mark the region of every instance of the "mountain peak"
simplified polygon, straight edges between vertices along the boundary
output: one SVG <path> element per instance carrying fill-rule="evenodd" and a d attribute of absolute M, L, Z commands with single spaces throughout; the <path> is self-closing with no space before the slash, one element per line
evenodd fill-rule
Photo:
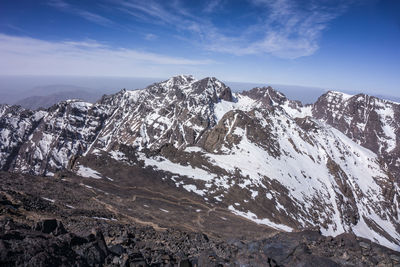
<path fill-rule="evenodd" d="M 214 103 L 218 102 L 219 100 L 223 100 L 227 101 L 232 102 L 233 100 L 231 89 L 227 86 L 221 81 L 214 77 L 207 77 L 198 81 L 193 84 L 193 92 L 198 94 L 205 93 L 210 94 Z"/>
<path fill-rule="evenodd" d="M 162 84 L 166 85 L 168 87 L 178 86 L 182 86 L 189 85 L 197 81 L 192 75 L 176 75 L 178 76 L 174 76 L 165 81 L 160 84 Z"/>
<path fill-rule="evenodd" d="M 207 77 L 200 80 L 196 80 L 193 76 L 189 75 L 177 75 L 179 76 L 174 76 L 165 81 L 150 86 L 150 90 L 155 90 L 158 92 L 174 91 L 174 94 L 182 94 L 195 96 L 196 95 L 206 95 L 211 98 L 214 103 L 216 103 L 221 100 L 229 101 L 232 102 L 233 100 L 231 89 L 227 86 L 221 81 L 214 77 Z"/>
<path fill-rule="evenodd" d="M 345 101 L 349 99 L 355 95 L 353 95 L 345 93 L 338 91 L 330 90 L 323 95 L 320 97 L 324 96 L 329 97 L 338 98 Z"/>
<path fill-rule="evenodd" d="M 276 104 L 281 105 L 288 100 L 285 95 L 274 89 L 270 86 L 266 86 L 262 87 L 256 87 L 248 91 L 243 92 L 243 95 L 245 95 L 255 100 L 257 100 L 268 106 L 272 106 Z"/>

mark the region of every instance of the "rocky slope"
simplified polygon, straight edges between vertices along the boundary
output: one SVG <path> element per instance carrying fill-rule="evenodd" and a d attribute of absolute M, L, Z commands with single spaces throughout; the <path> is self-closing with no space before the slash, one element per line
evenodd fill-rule
<path fill-rule="evenodd" d="M 130 196 L 121 196 L 119 205 L 126 205 L 123 210 L 109 199 L 117 196 L 107 195 L 104 190 L 112 191 L 114 184 L 110 181 L 98 181 L 94 184 L 84 186 L 88 181 L 84 178 L 64 173 L 63 179 L 58 179 L 2 172 L 0 178 L 0 266 L 169 266 L 392 266 L 400 263 L 400 253 L 394 251 L 352 234 L 342 234 L 334 238 L 322 236 L 318 231 L 306 231 L 291 233 L 284 232 L 276 234 L 268 233 L 268 230 L 256 225 L 247 225 L 249 233 L 244 236 L 226 235 L 219 235 L 206 230 L 201 232 L 177 227 L 163 228 L 169 219 L 168 213 L 158 214 L 159 220 L 153 220 L 162 226 L 146 226 L 143 221 L 139 224 L 127 208 L 140 211 L 140 206 L 146 205 L 155 215 L 160 206 L 151 196 L 139 196 L 139 189 L 133 192 L 137 195 L 135 202 Z M 227 220 L 222 224 L 214 224 L 213 229 L 220 233 L 225 233 L 235 220 L 241 220 L 245 224 L 245 220 L 226 211 Z M 180 204 L 182 208 L 200 204 L 197 199 L 186 192 L 186 202 Z M 216 210 L 203 217 L 221 217 L 221 210 Z M 158 199 L 164 200 L 163 209 L 170 199 L 159 195 Z M 170 213 L 179 212 L 179 208 L 168 206 Z M 141 215 L 142 220 L 147 216 Z M 259 236 L 254 238 L 251 234 Z M 185 189 L 180 193 L 185 194 Z"/>
<path fill-rule="evenodd" d="M 215 78 L 196 80 L 190 76 L 178 76 L 140 90 L 120 92 L 114 95 L 105 96 L 95 104 L 76 101 L 62 102 L 48 109 L 35 112 L 16 107 L 2 106 L 0 110 L 0 162 L 3 170 L 58 177 L 63 170 L 68 170 L 89 180 L 101 180 L 118 185 L 119 181 L 133 179 L 138 171 L 147 179 L 157 177 L 177 190 L 183 190 L 200 199 L 211 208 L 221 208 L 256 225 L 265 226 L 272 230 L 288 232 L 311 228 L 320 229 L 324 235 L 338 235 L 342 233 L 352 233 L 399 251 L 400 238 L 399 209 L 400 193 L 398 185 L 397 154 L 398 104 L 370 97 L 348 96 L 333 92 L 326 93 L 313 105 L 303 106 L 269 87 L 257 88 L 238 94 L 232 94 L 229 88 Z"/>

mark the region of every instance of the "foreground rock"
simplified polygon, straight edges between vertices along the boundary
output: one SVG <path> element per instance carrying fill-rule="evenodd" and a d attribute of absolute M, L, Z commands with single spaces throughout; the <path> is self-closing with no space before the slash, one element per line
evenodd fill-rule
<path fill-rule="evenodd" d="M 278 233 L 270 237 L 257 240 L 233 237 L 218 238 L 200 232 L 186 231 L 174 228 L 156 230 L 152 227 L 133 223 L 126 223 L 105 218 L 92 218 L 75 215 L 64 217 L 58 215 L 67 212 L 50 201 L 39 201 L 37 197 L 26 192 L 15 192 L 9 187 L 0 189 L 0 266 L 7 266 L 394 266 L 400 262 L 400 253 L 391 250 L 350 234 L 344 234 L 334 238 L 322 236 L 318 231 L 306 231 L 290 233 Z M 105 217 L 108 211 L 104 211 Z"/>
<path fill-rule="evenodd" d="M 282 233 L 268 239 L 249 242 L 245 243 L 239 240 L 232 240 L 228 242 L 210 240 L 207 236 L 200 233 L 189 233 L 171 229 L 164 232 L 158 232 L 150 227 L 119 225 L 108 225 L 103 229 L 93 229 L 91 233 L 86 235 L 79 235 L 69 232 L 59 235 L 55 232 L 47 233 L 30 229 L 28 225 L 15 222 L 11 219 L 3 219 L 0 223 L 0 265 L 5 266 L 153 266 L 392 266 L 399 263 L 400 255 L 383 247 L 372 244 L 365 240 L 360 240 L 353 235 L 346 234 L 333 238 L 322 237 L 318 232 L 310 231 L 295 233 Z M 55 221 L 58 225 L 62 225 L 59 221 Z"/>

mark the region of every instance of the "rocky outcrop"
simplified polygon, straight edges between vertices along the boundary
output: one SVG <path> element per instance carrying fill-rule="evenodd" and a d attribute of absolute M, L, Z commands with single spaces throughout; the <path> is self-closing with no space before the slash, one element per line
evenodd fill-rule
<path fill-rule="evenodd" d="M 216 243 L 203 234 L 188 233 L 172 230 L 162 233 L 150 228 L 119 226 L 113 226 L 103 232 L 95 229 L 88 235 L 84 236 L 69 232 L 56 236 L 44 232 L 28 230 L 28 226 L 10 221 L 0 221 L 0 265 L 5 266 L 141 266 L 292 266 L 298 265 L 305 266 L 346 266 L 351 265 L 374 266 L 390 266 L 400 263 L 400 254 L 388 250 L 347 234 L 332 238 L 323 237 L 317 232 L 307 231 L 293 234 L 283 233 L 267 239 L 244 243 L 239 240 L 234 240 Z"/>
<path fill-rule="evenodd" d="M 282 105 L 287 99 L 284 95 L 277 91 L 272 88 L 273 87 L 267 86 L 269 87 L 255 88 L 254 88 L 248 91 L 243 92 L 243 95 L 247 96 L 255 100 L 262 102 L 265 106 L 269 106 L 270 107 L 276 105 Z"/>

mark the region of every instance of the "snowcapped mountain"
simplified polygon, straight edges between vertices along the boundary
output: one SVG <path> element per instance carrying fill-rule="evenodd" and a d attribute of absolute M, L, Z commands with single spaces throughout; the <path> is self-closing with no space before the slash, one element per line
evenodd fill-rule
<path fill-rule="evenodd" d="M 124 90 L 104 97 L 94 104 L 71 100 L 60 103 L 46 110 L 32 111 L 13 106 L 0 106 L 0 166 L 4 170 L 51 176 L 62 170 L 69 170 L 81 176 L 98 179 L 106 179 L 117 184 L 119 174 L 107 170 L 108 164 L 121 167 L 135 165 L 151 169 L 163 174 L 165 180 L 171 181 L 178 188 L 193 192 L 212 204 L 255 222 L 281 231 L 293 231 L 309 228 L 319 228 L 325 235 L 337 235 L 344 232 L 351 232 L 396 250 L 400 250 L 400 233 L 399 204 L 400 200 L 399 177 L 399 104 L 364 95 L 351 96 L 336 92 L 329 92 L 320 97 L 315 104 L 304 106 L 299 102 L 290 100 L 270 87 L 257 88 L 241 93 L 233 94 L 227 86 L 215 78 L 195 79 L 191 76 L 176 76 L 141 90 L 129 91 Z"/>

